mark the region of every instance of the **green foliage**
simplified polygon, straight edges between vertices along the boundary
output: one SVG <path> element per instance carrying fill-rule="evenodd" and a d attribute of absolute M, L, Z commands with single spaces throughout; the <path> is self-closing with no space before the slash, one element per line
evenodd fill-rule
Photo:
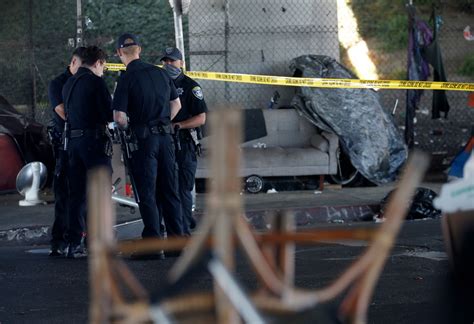
<path fill-rule="evenodd" d="M 383 74 L 380 76 L 384 79 L 397 80 L 406 80 L 407 78 L 407 73 L 406 69 L 395 69 L 395 70 L 389 72 L 389 73 Z"/>
<path fill-rule="evenodd" d="M 408 17 L 405 5 L 405 1 L 379 0 L 352 0 L 352 8 L 358 21 L 359 31 L 364 39 L 374 37 L 379 43 L 382 50 L 389 51 L 406 48 L 408 40 Z M 431 8 L 432 4 L 437 0 L 418 0 L 416 3 L 417 8 Z"/>
<path fill-rule="evenodd" d="M 470 77 L 474 77 L 474 54 L 471 54 L 465 59 L 463 64 L 459 71 L 462 75 L 468 76 Z"/>
<path fill-rule="evenodd" d="M 376 36 L 380 41 L 381 39 L 382 49 L 389 51 L 401 49 L 406 48 L 408 41 L 408 34 L 407 29 L 408 19 L 406 15 L 395 15 L 388 17 L 388 19 L 381 21 L 379 26 L 376 30 Z"/>
<path fill-rule="evenodd" d="M 30 68 L 34 63 L 37 82 L 37 102 L 47 102 L 47 84 L 57 75 L 63 72 L 69 62 L 73 48 L 68 45 L 68 40 L 76 37 L 76 0 L 0 0 L 0 52 L 0 75 L 3 79 L 0 83 L 0 93 L 14 104 L 32 104 L 32 72 Z M 157 63 L 163 47 L 174 45 L 174 28 L 173 15 L 168 0 L 83 0 L 83 16 L 89 18 L 93 24 L 88 28 L 84 25 L 84 39 L 86 45 L 98 45 L 106 49 L 110 56 L 109 61 L 120 62 L 114 56 L 116 39 L 121 33 L 130 32 L 138 34 L 141 38 L 143 48 L 142 57 L 152 63 Z M 111 88 L 117 73 L 107 73 L 106 78 Z M 32 11 L 30 16 L 30 3 Z"/>
<path fill-rule="evenodd" d="M 459 9 L 466 12 L 473 13 L 474 11 L 474 0 L 456 0 L 454 1 Z"/>
<path fill-rule="evenodd" d="M 159 57 L 162 49 L 175 44 L 174 35 L 174 24 L 172 11 L 167 0 L 146 0 L 124 1 L 117 0 L 113 1 L 100 0 L 91 0 L 87 2 L 85 9 L 85 15 L 93 22 L 93 28 L 86 30 L 86 38 L 88 45 L 94 44 L 104 47 L 112 55 L 115 51 L 115 43 L 117 38 L 123 33 L 128 32 L 138 35 L 142 44 L 143 49 L 142 56 L 152 63 L 158 63 Z"/>

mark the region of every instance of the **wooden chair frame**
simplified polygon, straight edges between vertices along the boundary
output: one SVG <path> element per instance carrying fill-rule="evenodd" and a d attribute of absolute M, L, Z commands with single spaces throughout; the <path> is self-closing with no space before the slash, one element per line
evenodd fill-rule
<path fill-rule="evenodd" d="M 414 153 L 406 167 L 405 173 L 387 207 L 386 220 L 378 229 L 314 229 L 296 232 L 291 213 L 279 213 L 274 219 L 271 230 L 267 233 L 254 233 L 244 219 L 240 191 L 240 180 L 238 176 L 240 153 L 237 148 L 240 136 L 240 114 L 235 110 L 222 109 L 214 114 L 210 124 L 216 134 L 211 155 L 211 168 L 214 176 L 207 202 L 208 210 L 193 238 L 172 238 L 165 240 L 150 239 L 117 243 L 113 237 L 112 229 L 115 219 L 110 197 L 110 179 L 105 171 L 95 171 L 90 175 L 89 198 L 90 277 L 91 289 L 90 319 L 92 323 L 116 322 L 129 323 L 149 322 L 154 319 L 163 322 L 169 319 L 168 315 L 182 312 L 215 311 L 217 323 L 238 323 L 244 316 L 215 275 L 214 293 L 187 294 L 162 300 L 156 305 L 151 304 L 149 295 L 118 255 L 125 255 L 134 252 L 149 252 L 159 250 L 184 250 L 181 256 L 173 266 L 168 275 L 169 284 L 176 284 L 199 260 L 207 249 L 212 250 L 228 273 L 232 274 L 234 266 L 234 252 L 236 244 L 240 245 L 250 262 L 262 286 L 261 290 L 249 298 L 258 310 L 273 312 L 297 313 L 329 301 L 347 291 L 340 307 L 340 315 L 347 321 L 353 323 L 366 323 L 368 306 L 378 279 L 407 212 L 409 202 L 428 165 L 428 159 L 422 154 Z M 372 240 L 371 246 L 332 283 L 322 289 L 306 290 L 294 287 L 294 260 L 295 244 L 311 244 L 330 241 L 338 241 L 345 239 Z M 124 289 L 132 295 L 133 302 L 128 301 L 124 296 Z"/>

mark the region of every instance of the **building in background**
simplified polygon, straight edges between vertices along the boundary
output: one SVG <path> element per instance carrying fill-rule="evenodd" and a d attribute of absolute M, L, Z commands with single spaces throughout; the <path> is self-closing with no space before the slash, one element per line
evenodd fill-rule
<path fill-rule="evenodd" d="M 188 69 L 195 71 L 206 71 L 286 76 L 290 76 L 289 64 L 291 59 L 304 54 L 313 54 L 326 55 L 339 58 L 338 26 L 336 1 L 322 0 L 265 0 L 261 1 L 243 0 L 209 0 L 191 2 L 189 13 L 189 56 Z M 277 90 L 281 96 L 279 104 L 284 106 L 289 104 L 295 89 L 290 87 L 260 86 L 245 84 L 201 80 L 200 82 L 205 92 L 206 100 L 210 103 L 228 101 L 239 103 L 245 108 L 262 108 L 268 106 L 270 99 Z"/>

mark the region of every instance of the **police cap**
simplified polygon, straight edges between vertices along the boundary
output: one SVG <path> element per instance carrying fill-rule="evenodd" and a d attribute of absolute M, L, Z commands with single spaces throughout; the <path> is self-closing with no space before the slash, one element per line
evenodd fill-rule
<path fill-rule="evenodd" d="M 166 59 L 166 58 L 170 59 L 174 61 L 181 60 L 183 59 L 181 51 L 177 48 L 173 47 L 167 47 L 163 52 L 160 61 L 162 61 Z"/>
<path fill-rule="evenodd" d="M 136 35 L 129 33 L 125 33 L 118 38 L 116 46 L 117 49 L 123 48 L 136 45 L 136 46 L 140 46 L 140 44 Z"/>

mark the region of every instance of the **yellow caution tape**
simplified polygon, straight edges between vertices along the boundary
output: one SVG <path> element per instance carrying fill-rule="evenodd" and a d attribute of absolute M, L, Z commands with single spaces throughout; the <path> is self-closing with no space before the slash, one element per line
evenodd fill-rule
<path fill-rule="evenodd" d="M 121 71 L 125 71 L 126 69 L 125 65 L 121 63 L 106 63 L 106 65 L 107 71 L 116 72 Z M 162 65 L 161 65 L 157 65 L 155 66 L 162 67 Z"/>
<path fill-rule="evenodd" d="M 119 71 L 126 70 L 125 65 L 120 63 L 106 63 L 106 67 L 108 71 L 118 72 Z"/>
<path fill-rule="evenodd" d="M 400 89 L 449 90 L 460 91 L 474 91 L 474 83 L 445 82 L 423 81 L 385 80 L 369 80 L 347 79 L 315 78 L 303 78 L 246 74 L 213 72 L 190 71 L 186 71 L 185 74 L 193 78 L 198 79 L 231 82 L 254 84 L 274 85 L 283 86 L 309 87 L 332 88 L 357 88 Z M 107 67 L 109 71 L 116 71 L 125 70 L 124 64 L 111 63 L 107 63 Z"/>

